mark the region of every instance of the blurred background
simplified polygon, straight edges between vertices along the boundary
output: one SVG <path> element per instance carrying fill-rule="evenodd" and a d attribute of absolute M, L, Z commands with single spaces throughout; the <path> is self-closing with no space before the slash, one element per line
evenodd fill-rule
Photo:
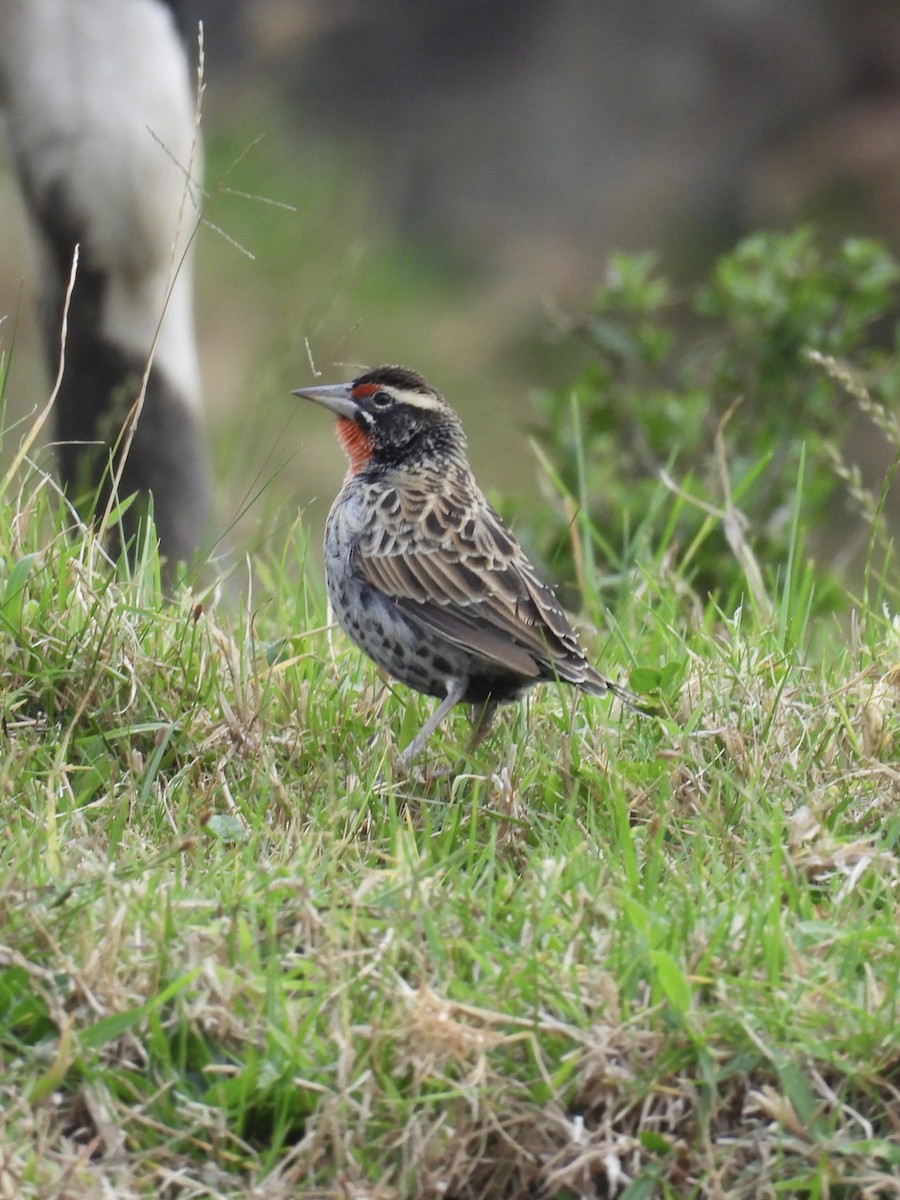
<path fill-rule="evenodd" d="M 534 392 L 563 385 L 577 372 L 579 349 L 566 334 L 567 318 L 588 303 L 614 250 L 655 249 L 666 272 L 687 285 L 743 232 L 812 220 L 836 239 L 849 233 L 880 236 L 895 250 L 900 242 L 900 4 L 888 0 L 529 0 L 194 0 L 204 28 L 207 221 L 197 242 L 197 308 L 207 420 L 215 463 L 216 501 L 210 544 L 232 557 L 287 528 L 299 506 L 319 530 L 344 468 L 326 416 L 288 397 L 317 372 L 328 382 L 349 378 L 365 365 L 399 361 L 422 371 L 458 408 L 468 429 L 476 472 L 485 488 L 533 505 L 540 471 L 528 443 Z M 7 398 L 13 416 L 30 412 L 48 393 L 37 337 L 22 213 L 8 162 L 0 175 L 0 307 L 7 316 L 2 349 L 12 356 Z"/>

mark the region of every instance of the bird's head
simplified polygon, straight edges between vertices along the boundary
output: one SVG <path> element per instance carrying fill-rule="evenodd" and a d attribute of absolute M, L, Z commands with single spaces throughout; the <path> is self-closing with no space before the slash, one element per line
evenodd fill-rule
<path fill-rule="evenodd" d="M 423 463 L 437 457 L 464 457 L 466 442 L 459 418 L 447 401 L 416 372 L 400 366 L 381 366 L 365 373 L 346 384 L 314 386 L 295 390 L 292 394 L 314 401 L 331 410 L 337 417 L 337 434 L 349 459 L 351 475 L 372 463 L 387 466 Z"/>

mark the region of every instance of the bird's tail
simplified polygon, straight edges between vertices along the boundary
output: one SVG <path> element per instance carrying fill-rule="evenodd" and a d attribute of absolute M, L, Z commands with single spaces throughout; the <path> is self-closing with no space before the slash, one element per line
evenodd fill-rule
<path fill-rule="evenodd" d="M 585 675 L 584 679 L 578 681 L 578 686 L 583 690 L 591 694 L 600 696 L 610 693 L 628 707 L 639 712 L 645 712 L 645 706 L 641 697 L 627 688 L 617 683 L 591 667 Z"/>

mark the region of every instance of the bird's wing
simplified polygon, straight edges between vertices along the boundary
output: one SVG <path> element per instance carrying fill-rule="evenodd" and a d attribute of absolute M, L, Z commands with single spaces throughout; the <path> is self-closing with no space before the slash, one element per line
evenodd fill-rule
<path fill-rule="evenodd" d="M 454 479 L 452 473 L 441 480 L 425 481 L 422 487 L 390 489 L 390 518 L 373 520 L 361 533 L 354 555 L 355 567 L 364 579 L 393 601 L 428 634 L 444 637 L 463 648 L 527 678 L 561 678 L 602 694 L 612 685 L 588 663 L 556 595 L 538 577 L 510 530 L 468 479 Z"/>

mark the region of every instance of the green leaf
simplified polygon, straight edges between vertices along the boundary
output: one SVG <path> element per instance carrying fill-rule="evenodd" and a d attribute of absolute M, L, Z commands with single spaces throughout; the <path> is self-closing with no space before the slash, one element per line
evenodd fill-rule
<path fill-rule="evenodd" d="M 208 819 L 203 826 L 204 830 L 212 837 L 226 844 L 238 844 L 246 842 L 249 836 L 248 829 L 236 818 L 227 814 L 215 814 Z"/>
<path fill-rule="evenodd" d="M 101 1018 L 79 1033 L 79 1040 L 81 1047 L 88 1050 L 97 1050 L 119 1037 L 125 1032 L 133 1028 L 146 1016 L 147 1010 L 146 1004 L 135 1008 Z"/>
<path fill-rule="evenodd" d="M 618 1200 L 649 1200 L 656 1195 L 659 1182 L 658 1173 L 655 1171 L 643 1173 L 638 1179 L 631 1182 L 619 1195 Z"/>
<path fill-rule="evenodd" d="M 97 1050 L 136 1025 L 142 1020 L 166 1005 L 175 996 L 189 985 L 200 973 L 203 967 L 197 967 L 175 979 L 158 993 L 147 1000 L 144 1004 L 120 1013 L 116 1013 L 100 1019 L 80 1032 L 78 1041 L 83 1049 Z"/>
<path fill-rule="evenodd" d="M 661 1155 L 665 1155 L 671 1153 L 672 1149 L 672 1144 L 666 1137 L 652 1130 L 647 1129 L 638 1131 L 638 1139 L 641 1145 L 646 1149 L 654 1153 Z"/>
<path fill-rule="evenodd" d="M 88 803 L 98 791 L 109 782 L 113 769 L 113 759 L 104 739 L 96 735 L 89 735 L 77 740 L 75 744 L 80 761 L 80 769 L 73 776 L 76 803 L 79 807 Z"/>
<path fill-rule="evenodd" d="M 778 1067 L 778 1073 L 786 1095 L 800 1120 L 808 1131 L 814 1132 L 815 1119 L 819 1103 L 803 1071 L 795 1063 L 787 1062 Z"/>
<path fill-rule="evenodd" d="M 16 561 L 10 571 L 0 604 L 0 616 L 13 631 L 18 631 L 20 625 L 25 594 L 25 586 L 34 565 L 40 556 L 37 551 L 23 556 Z"/>
<path fill-rule="evenodd" d="M 144 776 L 141 783 L 140 798 L 141 805 L 145 805 L 148 801 L 161 764 L 167 748 L 178 722 L 173 721 L 162 729 L 158 736 L 158 743 L 146 766 Z"/>
<path fill-rule="evenodd" d="M 270 667 L 281 661 L 284 657 L 284 651 L 285 647 L 288 643 L 286 638 L 280 638 L 272 642 L 267 644 L 264 649 L 264 655 L 266 663 Z"/>
<path fill-rule="evenodd" d="M 648 667 L 637 667 L 629 673 L 629 685 L 632 690 L 641 694 L 650 694 L 658 691 L 660 687 L 661 675 L 659 670 Z"/>
<path fill-rule="evenodd" d="M 682 971 L 671 955 L 663 950 L 650 951 L 650 957 L 656 971 L 658 982 L 671 1008 L 680 1015 L 684 1015 L 690 1007 L 692 995 L 690 986 Z"/>

